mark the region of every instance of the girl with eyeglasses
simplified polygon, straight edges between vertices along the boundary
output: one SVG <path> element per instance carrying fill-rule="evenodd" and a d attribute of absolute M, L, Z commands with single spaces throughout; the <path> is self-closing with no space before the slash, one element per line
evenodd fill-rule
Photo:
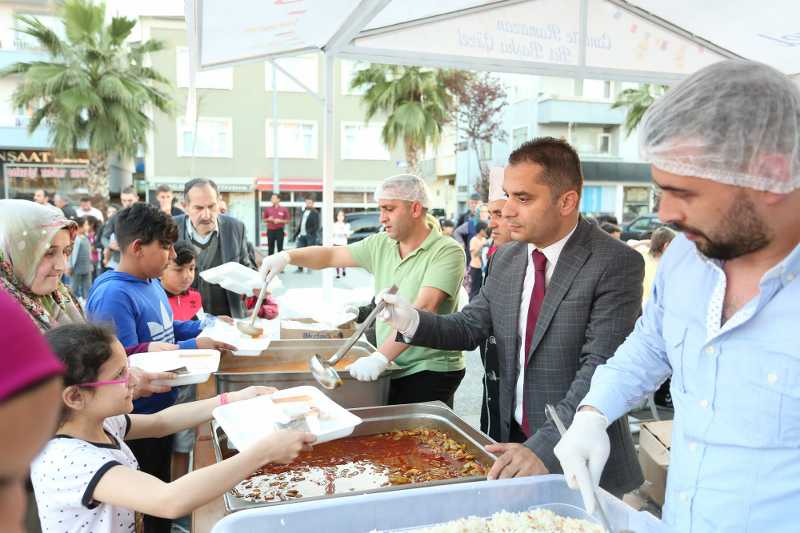
<path fill-rule="evenodd" d="M 161 437 L 207 422 L 216 406 L 275 392 L 274 388 L 257 386 L 207 399 L 173 406 L 154 414 L 132 415 L 132 387 L 125 350 L 108 327 L 88 324 L 71 324 L 46 332 L 46 337 L 55 354 L 65 365 L 62 414 L 56 434 L 32 464 L 31 473 L 43 531 L 101 532 L 135 532 L 136 512 L 164 518 L 177 518 L 221 495 L 267 462 L 288 464 L 315 439 L 311 434 L 284 430 L 271 434 L 253 447 L 217 464 L 190 473 L 168 484 L 139 470 L 136 459 L 125 441 L 143 438 Z"/>

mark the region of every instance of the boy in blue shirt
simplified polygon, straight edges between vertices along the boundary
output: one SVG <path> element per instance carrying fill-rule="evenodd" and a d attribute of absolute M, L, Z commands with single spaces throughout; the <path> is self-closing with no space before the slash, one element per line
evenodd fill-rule
<path fill-rule="evenodd" d="M 116 271 L 107 271 L 96 280 L 89 294 L 87 310 L 92 320 L 113 322 L 120 342 L 126 347 L 145 342 L 156 341 L 174 343 L 185 349 L 202 348 L 224 350 L 236 350 L 233 346 L 204 337 L 197 338 L 202 329 L 201 322 L 196 320 L 174 321 L 172 311 L 159 277 L 175 254 L 173 245 L 178 235 L 177 226 L 170 216 L 149 204 L 137 203 L 119 212 L 116 223 L 116 237 L 121 253 L 121 259 Z M 170 482 L 170 460 L 172 448 L 172 436 L 162 438 L 134 440 L 131 447 L 139 462 L 141 469 L 166 482 Z M 176 389 L 134 401 L 134 413 L 155 413 L 173 405 L 177 394 Z M 150 524 L 153 531 L 169 531 L 169 520 L 147 518 L 145 522 L 156 521 L 161 523 Z"/>

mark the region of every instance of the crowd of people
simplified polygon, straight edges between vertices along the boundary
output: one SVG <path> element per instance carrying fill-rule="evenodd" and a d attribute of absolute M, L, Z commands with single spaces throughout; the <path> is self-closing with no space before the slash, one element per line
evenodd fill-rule
<path fill-rule="evenodd" d="M 619 497 L 644 481 L 625 414 L 669 379 L 675 415 L 664 522 L 675 531 L 789 531 L 797 504 L 800 354 L 792 334 L 800 300 L 800 92 L 789 78 L 769 67 L 746 61 L 722 61 L 699 71 L 668 91 L 644 116 L 640 133 L 641 153 L 662 193 L 658 215 L 678 231 L 657 230 L 648 244 L 629 245 L 579 213 L 583 181 L 578 153 L 566 141 L 545 137 L 525 142 L 511 153 L 502 174 L 493 176 L 486 205 L 477 198 L 459 223 L 440 225 L 429 213 L 432 201 L 424 180 L 408 173 L 384 179 L 375 191 L 383 231 L 351 245 L 342 241 L 349 229 L 338 225 L 336 246 L 318 246 L 319 215 L 309 198 L 297 228 L 298 247 L 283 251 L 276 233 L 273 252 L 260 261 L 260 273 L 269 280 L 291 265 L 301 269 L 361 267 L 372 273 L 376 301 L 385 303 L 376 327 L 376 350 L 347 368 L 357 380 L 372 381 L 396 363 L 389 390 L 389 404 L 439 400 L 450 406 L 465 372 L 462 350 L 480 348 L 486 371 L 481 428 L 498 441 L 486 449 L 497 456 L 488 479 L 561 473 L 593 512 L 597 485 Z M 183 214 L 135 201 L 107 218 L 108 248 L 116 266 L 94 278 L 84 305 L 62 281 L 74 253 L 86 257 L 87 226 L 78 222 L 93 206 L 81 205 L 73 219 L 46 201 L 0 200 L 0 311 L 7 324 L 0 332 L 0 425 L 15 425 L 19 438 L 0 441 L 0 507 L 13 528 L 21 521 L 24 482 L 30 471 L 42 526 L 48 531 L 134 531 L 137 513 L 144 514 L 144 531 L 168 531 L 170 521 L 217 497 L 266 462 L 289 463 L 315 440 L 311 433 L 275 432 L 250 449 L 208 468 L 170 477 L 171 454 L 181 451 L 172 435 L 208 420 L 215 406 L 274 392 L 270 387 L 254 387 L 208 399 L 176 401 L 180 392 L 153 384 L 170 373 L 148 374 L 128 368 L 127 354 L 185 347 L 235 348 L 202 335 L 203 322 L 244 316 L 244 298 L 198 280 L 196 273 L 231 260 L 256 267 L 241 223 L 223 213 L 215 182 L 199 178 L 185 184 Z M 550 403 L 568 428 L 563 437 L 544 413 Z M 286 219 L 277 200 L 267 221 L 282 230 Z M 467 276 L 472 300 L 459 310 L 458 297 Z"/>

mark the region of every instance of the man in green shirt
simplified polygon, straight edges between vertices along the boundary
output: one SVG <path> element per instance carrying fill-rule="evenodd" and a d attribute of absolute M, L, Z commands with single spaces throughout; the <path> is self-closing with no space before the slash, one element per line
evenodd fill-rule
<path fill-rule="evenodd" d="M 427 212 L 430 204 L 430 197 L 425 182 L 417 176 L 404 174 L 385 179 L 375 192 L 385 230 L 346 247 L 316 246 L 282 252 L 264 259 L 261 269 L 265 276 L 274 276 L 290 264 L 300 267 L 318 269 L 336 267 L 363 267 L 374 275 L 375 294 L 396 284 L 401 295 L 414 302 L 416 306 L 440 314 L 447 314 L 456 311 L 459 290 L 464 274 L 464 252 L 454 240 L 441 234 L 438 228 L 428 222 Z M 452 407 L 454 394 L 465 373 L 464 359 L 460 351 L 437 350 L 409 345 L 396 341 L 396 332 L 384 322 L 377 322 L 378 350 L 369 356 L 361 358 L 347 368 L 352 376 L 361 381 L 376 380 L 393 360 L 402 370 L 393 377 L 390 389 L 389 403 L 394 404 L 441 400 Z"/>

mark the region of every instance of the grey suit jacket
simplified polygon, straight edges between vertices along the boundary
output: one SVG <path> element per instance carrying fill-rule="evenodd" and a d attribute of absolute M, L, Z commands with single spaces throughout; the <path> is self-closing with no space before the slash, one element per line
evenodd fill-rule
<path fill-rule="evenodd" d="M 222 262 L 236 262 L 254 269 L 258 268 L 251 261 L 248 252 L 246 233 L 244 224 L 236 219 L 225 215 L 218 215 L 219 244 L 221 248 Z M 236 318 L 241 318 L 246 315 L 241 295 L 226 290 L 228 301 L 232 315 Z M 188 240 L 186 233 L 187 214 L 172 217 L 178 226 L 179 238 Z"/>
<path fill-rule="evenodd" d="M 559 439 L 558 431 L 545 417 L 544 408 L 547 403 L 553 404 L 568 427 L 579 403 L 587 393 L 596 367 L 606 362 L 631 331 L 640 312 L 644 263 L 641 254 L 581 218 L 577 228 L 564 247 L 548 285 L 532 341 L 524 381 L 528 422 L 534 433 L 525 443 L 540 458 L 551 473 L 562 473 L 561 467 L 552 450 Z M 410 343 L 441 349 L 456 350 L 473 349 L 492 335 L 496 342 L 500 375 L 500 418 L 502 441 L 508 441 L 515 402 L 515 389 L 519 370 L 519 319 L 523 285 L 528 258 L 527 243 L 515 242 L 502 247 L 494 256 L 491 271 L 479 294 L 461 312 L 443 316 L 420 311 L 419 327 Z M 643 479 L 627 423 L 623 418 L 610 425 L 611 454 L 601 480 L 603 487 L 617 495 L 640 486 Z"/>

